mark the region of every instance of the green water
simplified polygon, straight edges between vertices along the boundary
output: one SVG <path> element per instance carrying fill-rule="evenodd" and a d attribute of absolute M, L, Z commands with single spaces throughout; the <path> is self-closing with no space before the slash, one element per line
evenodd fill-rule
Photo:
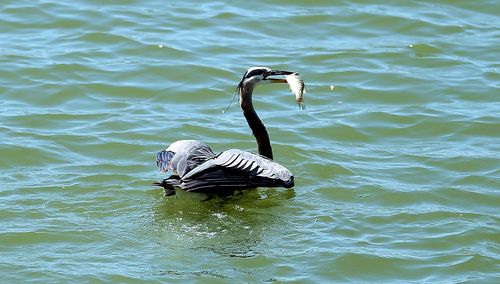
<path fill-rule="evenodd" d="M 377 5 L 366 1 L 236 1 L 228 2 L 170 1 L 3 1 L 0 5 L 0 274 L 3 283 L 179 282 L 216 283 L 325 283 L 334 282 L 499 283 L 500 275 L 500 7 L 496 1 L 388 1 Z M 244 71 L 255 65 L 300 72 L 306 82 L 306 111 L 299 110 L 286 86 L 261 86 L 254 92 L 255 106 L 270 132 L 275 159 L 295 173 L 296 185 L 293 189 L 260 189 L 228 198 L 201 202 L 192 196 L 164 197 L 162 190 L 150 184 L 165 177 L 155 168 L 155 153 L 178 139 L 198 139 L 209 143 L 216 152 L 231 148 L 255 151 L 255 142 L 237 105 L 223 114 Z"/>

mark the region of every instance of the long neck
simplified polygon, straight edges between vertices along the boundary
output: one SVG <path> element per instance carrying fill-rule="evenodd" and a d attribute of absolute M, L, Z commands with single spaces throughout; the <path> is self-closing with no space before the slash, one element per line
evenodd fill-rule
<path fill-rule="evenodd" d="M 241 108 L 249 126 L 252 130 L 253 134 L 256 138 L 258 149 L 259 154 L 268 158 L 273 159 L 272 149 L 269 136 L 266 129 L 264 125 L 258 116 L 253 106 L 252 97 L 253 88 L 246 88 L 244 87 L 240 89 L 240 104 Z"/>

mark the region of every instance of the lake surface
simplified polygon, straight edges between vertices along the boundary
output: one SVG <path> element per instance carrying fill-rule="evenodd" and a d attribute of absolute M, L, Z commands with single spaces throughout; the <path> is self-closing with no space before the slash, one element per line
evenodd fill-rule
<path fill-rule="evenodd" d="M 239 1 L 202 3 L 198 1 L 68 1 L 43 0 L 35 1 L 3 0 L 0 9 L 0 271 L 3 283 L 73 283 L 106 282 L 129 283 L 267 283 L 272 282 L 317 283 L 339 282 L 496 283 L 500 281 L 500 9 L 497 1 L 387 1 L 381 5 L 363 1 Z M 253 65 L 300 72 L 306 83 L 306 111 L 300 110 L 286 86 L 260 86 L 254 93 L 255 105 L 270 134 L 276 160 L 294 172 L 297 185 L 292 189 L 260 189 L 202 202 L 190 195 L 164 197 L 163 190 L 150 184 L 167 176 L 156 171 L 155 154 L 177 139 L 198 139 L 209 143 L 216 153 L 233 147 L 256 152 L 256 144 L 236 103 L 224 113 L 245 70 Z"/>

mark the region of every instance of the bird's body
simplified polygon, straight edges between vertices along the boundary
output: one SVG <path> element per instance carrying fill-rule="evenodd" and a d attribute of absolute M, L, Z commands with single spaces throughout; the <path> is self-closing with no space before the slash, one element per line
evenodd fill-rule
<path fill-rule="evenodd" d="M 165 188 L 167 195 L 174 194 L 176 187 L 186 191 L 192 192 L 211 193 L 223 195 L 228 195 L 237 190 L 260 187 L 284 187 L 288 188 L 294 185 L 293 175 L 287 169 L 275 162 L 260 155 L 236 149 L 230 149 L 215 155 L 207 145 L 199 141 L 193 140 L 182 140 L 174 142 L 180 145 L 187 145 L 189 150 L 174 154 L 168 149 L 157 154 L 157 163 L 162 171 L 169 169 L 173 172 L 172 176 L 162 181 L 159 185 Z"/>
<path fill-rule="evenodd" d="M 228 195 L 238 190 L 261 187 L 282 187 L 289 188 L 294 186 L 294 177 L 290 171 L 273 160 L 272 150 L 267 130 L 255 111 L 252 102 L 252 93 L 255 86 L 259 83 L 265 81 L 279 83 L 287 82 L 283 79 L 273 79 L 268 76 L 275 75 L 288 75 L 297 73 L 282 71 L 277 71 L 264 67 L 252 67 L 246 72 L 238 86 L 240 97 L 240 104 L 244 115 L 257 141 L 259 154 L 244 151 L 237 149 L 231 149 L 215 154 L 210 147 L 201 141 L 193 140 L 182 140 L 174 142 L 166 149 L 157 154 L 157 165 L 161 172 L 172 171 L 172 175 L 160 182 L 155 184 L 164 187 L 167 196 L 175 194 L 175 188 L 187 191 L 223 195 Z"/>

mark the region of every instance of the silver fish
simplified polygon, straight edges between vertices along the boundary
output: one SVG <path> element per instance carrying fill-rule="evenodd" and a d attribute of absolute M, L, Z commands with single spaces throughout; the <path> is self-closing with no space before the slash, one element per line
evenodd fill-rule
<path fill-rule="evenodd" d="M 296 101 L 300 109 L 305 110 L 305 105 L 304 101 L 303 96 L 305 92 L 305 86 L 304 82 L 298 73 L 292 73 L 294 74 L 287 75 L 286 78 L 285 78 L 290 88 L 291 93 L 295 95 Z"/>

